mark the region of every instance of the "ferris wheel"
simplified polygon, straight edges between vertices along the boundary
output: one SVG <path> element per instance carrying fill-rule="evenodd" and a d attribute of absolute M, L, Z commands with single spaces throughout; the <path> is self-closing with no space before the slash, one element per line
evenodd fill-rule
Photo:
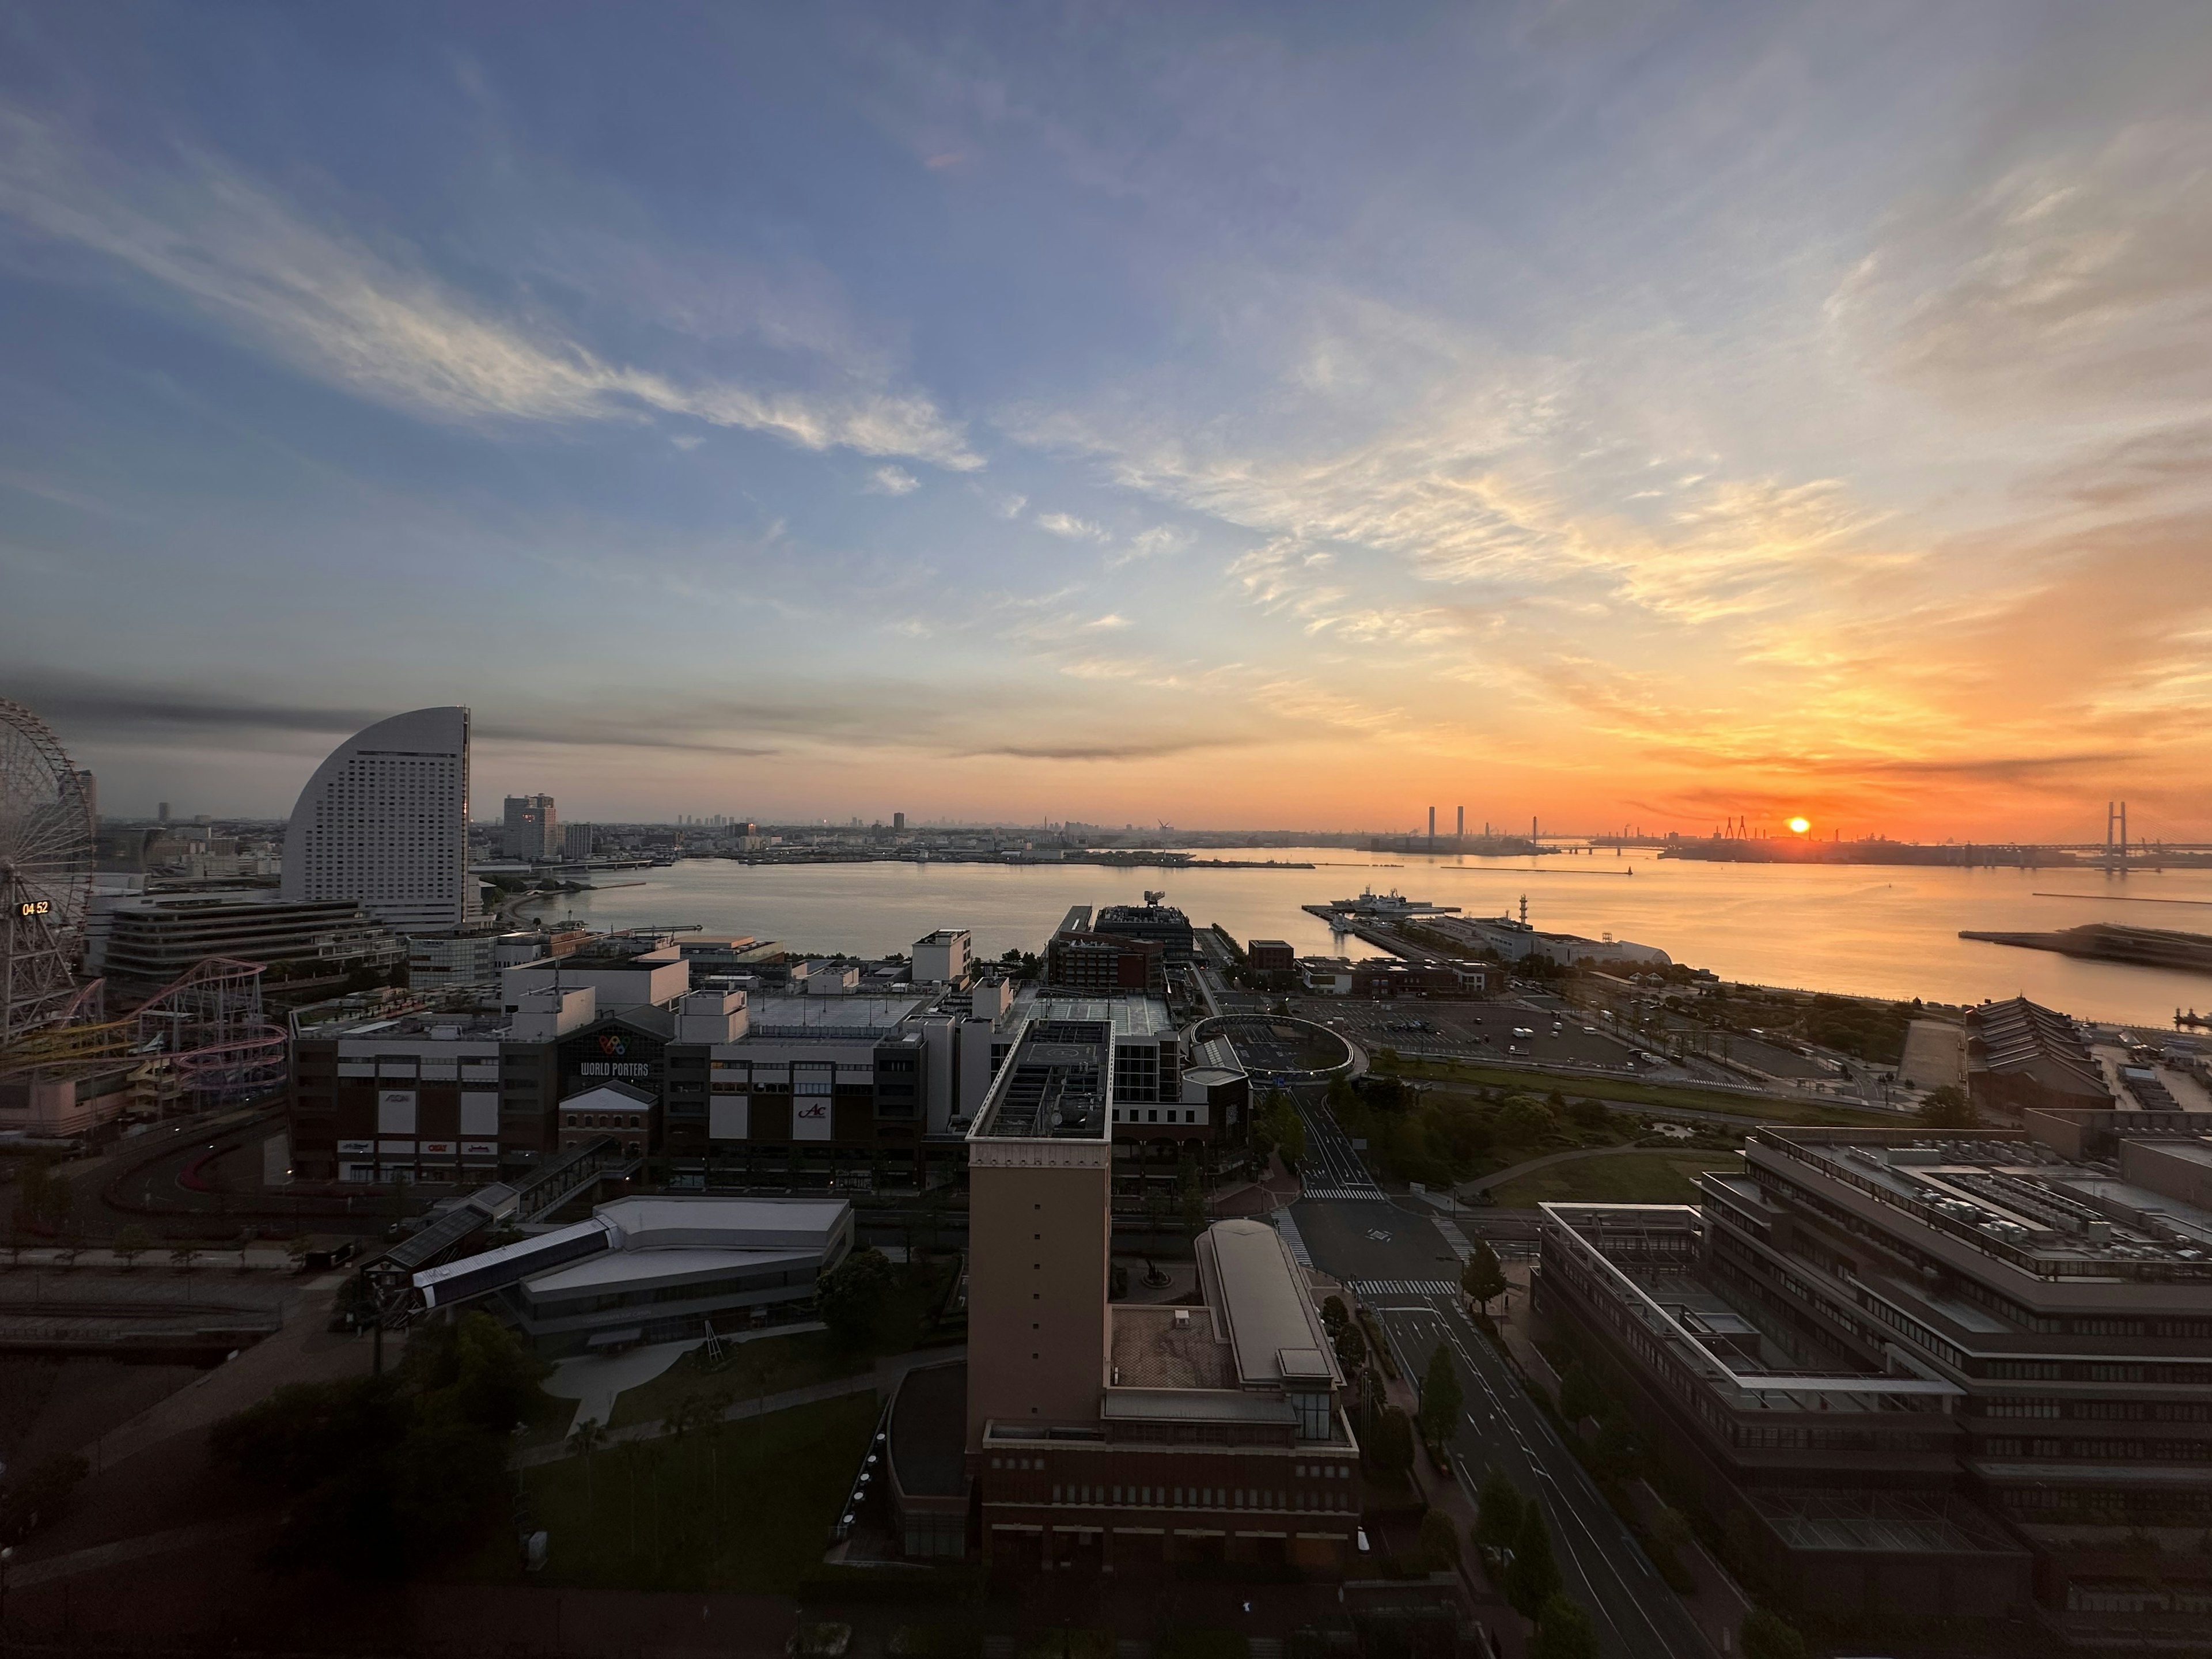
<path fill-rule="evenodd" d="M 76 969 L 81 957 L 93 884 L 94 827 L 87 785 L 48 726 L 28 708 L 0 697 L 0 1046 L 63 1015 L 76 994 Z"/>

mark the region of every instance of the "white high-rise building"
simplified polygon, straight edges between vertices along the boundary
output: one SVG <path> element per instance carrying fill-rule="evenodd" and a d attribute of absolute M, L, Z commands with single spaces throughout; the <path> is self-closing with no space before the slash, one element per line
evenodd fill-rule
<path fill-rule="evenodd" d="M 295 804 L 286 836 L 281 893 L 288 901 L 349 897 L 396 931 L 424 933 L 462 927 L 477 914 L 477 882 L 468 871 L 469 776 L 469 710 L 445 706 L 397 715 L 366 728 L 334 750 L 313 775 Z"/>

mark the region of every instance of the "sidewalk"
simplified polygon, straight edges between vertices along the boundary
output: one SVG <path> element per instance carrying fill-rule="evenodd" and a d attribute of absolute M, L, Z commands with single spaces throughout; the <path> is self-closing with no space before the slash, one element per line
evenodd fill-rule
<path fill-rule="evenodd" d="M 1502 1659 L 1522 1659 L 1528 1640 L 1526 1624 L 1489 1583 L 1479 1562 L 1472 1537 L 1477 1511 L 1474 1497 L 1457 1474 L 1455 1456 L 1452 1474 L 1436 1468 L 1419 1443 L 1418 1428 L 1412 1482 L 1424 1503 L 1450 1517 L 1460 1542 L 1456 1570 L 1476 1619 L 1495 1636 Z M 1418 1410 L 1418 1398 L 1409 1378 L 1391 1379 L 1384 1376 L 1386 1401 L 1413 1419 Z"/>
<path fill-rule="evenodd" d="M 96 1473 L 181 1433 L 205 1427 L 266 1397 L 274 1389 L 285 1383 L 326 1381 L 368 1373 L 373 1362 L 373 1340 L 365 1335 L 332 1334 L 326 1330 L 331 1299 L 349 1273 L 341 1269 L 305 1282 L 283 1309 L 283 1328 L 80 1449 Z M 387 1339 L 393 1344 L 386 1360 L 396 1358 L 398 1339 Z"/>

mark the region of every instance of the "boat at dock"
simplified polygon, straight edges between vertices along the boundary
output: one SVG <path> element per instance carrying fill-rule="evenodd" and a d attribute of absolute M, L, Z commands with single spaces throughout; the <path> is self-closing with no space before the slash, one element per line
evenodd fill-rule
<path fill-rule="evenodd" d="M 1457 914 L 1461 907 L 1405 898 L 1394 889 L 1387 894 L 1376 895 L 1369 888 L 1357 897 L 1333 901 L 1323 906 L 1306 907 L 1318 915 L 1370 921 L 1394 921 Z"/>

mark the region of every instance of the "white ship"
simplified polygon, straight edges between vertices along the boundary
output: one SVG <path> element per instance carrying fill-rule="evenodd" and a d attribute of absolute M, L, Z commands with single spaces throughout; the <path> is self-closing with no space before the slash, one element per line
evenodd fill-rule
<path fill-rule="evenodd" d="M 1461 907 L 1438 904 L 1405 898 L 1395 890 L 1385 895 L 1376 895 L 1370 887 L 1357 897 L 1333 901 L 1325 908 L 1328 913 L 1338 916 L 1389 921 L 1433 915 L 1457 914 Z"/>

